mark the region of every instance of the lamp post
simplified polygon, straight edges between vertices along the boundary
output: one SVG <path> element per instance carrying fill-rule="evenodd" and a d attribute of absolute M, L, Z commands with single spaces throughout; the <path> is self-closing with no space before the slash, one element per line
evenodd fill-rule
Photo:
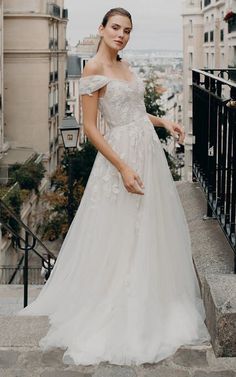
<path fill-rule="evenodd" d="M 67 110 L 65 116 L 59 129 L 60 130 L 64 146 L 66 152 L 68 157 L 68 207 L 67 205 L 68 220 L 69 226 L 73 219 L 73 191 L 72 168 L 72 160 L 71 155 L 75 150 L 77 146 L 79 131 L 79 125 L 74 117 L 71 112 Z"/>

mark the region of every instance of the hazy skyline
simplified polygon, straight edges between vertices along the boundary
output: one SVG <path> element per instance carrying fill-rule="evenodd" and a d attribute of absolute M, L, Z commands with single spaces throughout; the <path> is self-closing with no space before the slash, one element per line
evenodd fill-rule
<path fill-rule="evenodd" d="M 131 13 L 134 27 L 132 31 L 130 40 L 126 48 L 139 49 L 159 49 L 182 50 L 182 19 L 181 15 L 182 9 L 182 0 L 172 0 L 171 5 L 170 2 L 159 0 L 120 0 L 119 2 L 112 0 L 109 1 L 105 0 L 88 0 L 81 2 L 77 0 L 65 0 L 65 6 L 69 11 L 69 22 L 67 28 L 67 37 L 70 44 L 75 45 L 78 41 L 91 34 L 96 34 L 99 26 L 105 13 L 111 8 L 116 7 L 123 7 Z"/>

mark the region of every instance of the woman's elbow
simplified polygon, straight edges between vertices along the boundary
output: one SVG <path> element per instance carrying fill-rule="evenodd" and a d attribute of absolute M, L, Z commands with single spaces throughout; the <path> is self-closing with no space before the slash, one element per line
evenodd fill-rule
<path fill-rule="evenodd" d="M 83 127 L 84 129 L 84 133 L 89 139 L 90 137 L 90 136 L 94 127 L 96 128 L 96 126 L 94 125 L 89 124 L 85 123 L 84 123 Z"/>

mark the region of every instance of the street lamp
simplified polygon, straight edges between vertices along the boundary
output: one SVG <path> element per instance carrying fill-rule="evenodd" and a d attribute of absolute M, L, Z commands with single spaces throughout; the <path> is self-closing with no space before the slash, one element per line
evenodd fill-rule
<path fill-rule="evenodd" d="M 75 118 L 70 111 L 67 110 L 65 116 L 59 129 L 60 130 L 63 142 L 68 158 L 68 205 L 67 210 L 68 216 L 68 220 L 69 226 L 73 219 L 73 191 L 72 168 L 71 153 L 76 149 L 78 140 L 79 131 L 80 127 Z"/>
<path fill-rule="evenodd" d="M 79 125 L 76 120 L 76 119 L 72 114 L 71 112 L 67 110 L 66 113 L 65 117 L 63 119 L 62 124 L 59 128 L 59 129 L 61 133 L 64 146 L 66 150 L 67 151 L 74 150 L 77 146 L 79 131 Z"/>

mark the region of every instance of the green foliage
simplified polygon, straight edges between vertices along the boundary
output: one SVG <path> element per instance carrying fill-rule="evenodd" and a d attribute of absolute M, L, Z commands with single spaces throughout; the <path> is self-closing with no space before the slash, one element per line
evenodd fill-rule
<path fill-rule="evenodd" d="M 158 84 L 156 83 L 157 77 L 153 74 L 151 73 L 146 80 L 146 84 L 145 88 L 144 99 L 147 112 L 153 115 L 161 117 L 161 116 L 165 115 L 165 113 L 163 109 L 162 110 L 159 103 L 161 95 L 158 92 Z"/>
<path fill-rule="evenodd" d="M 43 198 L 47 206 L 44 215 L 44 221 L 42 227 L 42 233 L 44 239 L 52 240 L 56 239 L 60 236 L 65 237 L 69 227 L 68 220 L 68 201 L 69 195 L 68 184 L 69 174 L 71 175 L 72 193 L 73 191 L 72 200 L 72 208 L 74 215 L 75 215 L 83 195 L 84 190 L 88 180 L 97 152 L 96 148 L 88 141 L 83 146 L 83 150 L 78 150 L 71 155 L 65 154 L 62 159 L 60 167 L 56 171 L 51 178 L 52 191 L 45 194 Z"/>
<path fill-rule="evenodd" d="M 36 163 L 32 161 L 22 164 L 16 163 L 9 168 L 9 180 L 12 186 L 0 186 L 0 196 L 7 206 L 20 218 L 21 207 L 24 200 L 28 198 L 30 191 L 34 190 L 38 195 L 38 188 L 41 181 L 44 176 L 45 169 L 42 163 Z M 17 234 L 20 230 L 20 227 L 16 221 L 3 209 L 1 211 L 1 216 L 2 222 L 8 224 Z M 3 234 L 7 233 L 3 230 Z"/>
<path fill-rule="evenodd" d="M 87 183 L 97 152 L 97 150 L 93 145 L 93 144 L 88 141 L 87 142 L 83 144 L 83 149 L 79 151 L 78 150 L 71 156 L 69 157 L 66 153 L 63 157 L 62 162 L 62 166 L 67 176 L 68 174 L 69 176 L 69 169 L 68 158 L 72 159 L 71 160 L 71 170 L 72 180 L 79 181 L 80 181 L 81 185 L 85 187 Z"/>
<path fill-rule="evenodd" d="M 164 148 L 164 150 L 167 160 L 170 170 L 172 174 L 173 179 L 174 181 L 178 181 L 182 178 L 181 177 L 178 173 L 177 168 L 175 161 L 175 160 Z"/>
<path fill-rule="evenodd" d="M 13 188 L 8 191 L 2 199 L 5 204 L 18 216 L 20 217 L 20 213 L 22 204 L 22 201 L 20 189 L 18 185 L 15 185 Z M 20 231 L 20 227 L 16 220 L 9 215 L 8 212 L 3 209 L 1 209 L 1 222 L 6 223 L 17 233 Z M 3 236 L 6 232 L 3 228 Z"/>
<path fill-rule="evenodd" d="M 161 96 L 159 93 L 160 86 L 157 83 L 158 78 L 156 74 L 155 74 L 152 70 L 146 80 L 146 84 L 145 88 L 144 99 L 145 104 L 147 113 L 148 113 L 155 116 L 161 117 L 165 115 L 165 111 L 161 108 L 160 104 L 160 100 Z M 162 127 L 155 127 L 155 131 L 162 142 L 167 142 L 167 140 L 170 136 L 169 132 L 164 128 Z"/>
<path fill-rule="evenodd" d="M 9 172 L 10 178 L 11 179 L 13 183 L 18 182 L 20 186 L 21 189 L 31 190 L 35 190 L 35 191 L 38 195 L 38 188 L 46 170 L 41 162 L 36 164 L 35 162 L 30 161 L 30 162 L 23 164 L 15 163 L 17 164 L 12 165 Z"/>
<path fill-rule="evenodd" d="M 160 106 L 160 97 L 159 90 L 160 88 L 157 83 L 158 76 L 151 70 L 149 75 L 146 80 L 144 99 L 147 113 L 156 116 L 161 117 L 165 115 L 164 110 Z M 177 169 L 174 158 L 164 149 L 168 164 L 174 180 L 179 180 L 180 178 L 179 174 L 177 173 Z M 154 127 L 155 131 L 162 142 L 166 144 L 168 140 L 171 136 L 169 132 L 163 127 Z"/>
<path fill-rule="evenodd" d="M 65 211 L 62 212 L 56 211 L 53 216 L 45 216 L 44 221 L 41 228 L 42 234 L 43 239 L 53 241 L 57 239 L 61 236 L 64 238 L 68 230 L 67 221 L 67 217 Z"/>

